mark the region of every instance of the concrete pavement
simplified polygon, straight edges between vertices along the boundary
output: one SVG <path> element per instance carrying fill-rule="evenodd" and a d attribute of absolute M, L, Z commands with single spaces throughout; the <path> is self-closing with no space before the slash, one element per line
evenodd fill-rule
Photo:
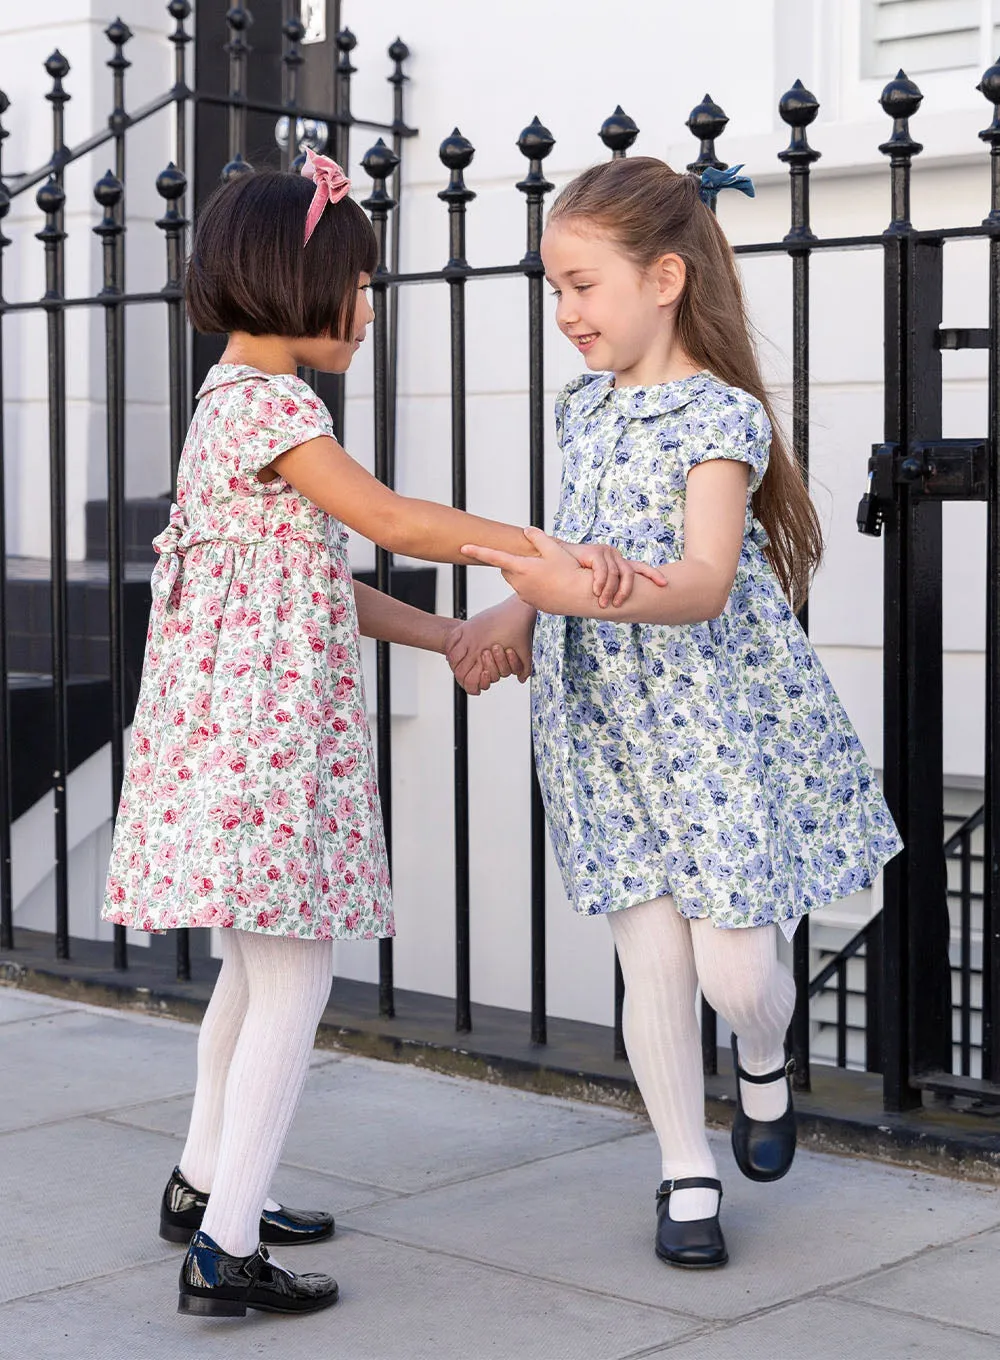
<path fill-rule="evenodd" d="M 156 1236 L 158 1197 L 180 1150 L 195 1073 L 195 1027 L 0 987 L 0 1356 L 7 1360 L 208 1360 L 290 1352 L 349 1360 L 623 1360 L 662 1356 L 677 1360 L 841 1360 L 861 1356 L 885 1360 L 995 1360 L 1000 1348 L 1000 1189 L 862 1161 L 801 1152 L 790 1176 L 774 1186 L 756 1186 L 738 1176 L 724 1134 L 713 1135 L 726 1189 L 723 1220 L 732 1263 L 720 1272 L 682 1272 L 660 1265 L 651 1250 L 658 1157 L 649 1125 L 629 1114 L 319 1049 L 273 1192 L 289 1204 L 334 1209 L 338 1234 L 326 1244 L 274 1253 L 293 1268 L 325 1270 L 341 1281 L 341 1303 L 315 1317 L 204 1321 L 175 1314 L 179 1252 Z"/>

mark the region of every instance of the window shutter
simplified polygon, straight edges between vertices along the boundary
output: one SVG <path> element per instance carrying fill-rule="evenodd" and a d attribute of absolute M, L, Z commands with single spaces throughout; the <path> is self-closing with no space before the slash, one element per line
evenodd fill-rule
<path fill-rule="evenodd" d="M 868 0 L 868 40 L 866 44 L 865 76 L 890 78 L 901 68 L 911 75 L 917 72 L 978 66 L 980 59 L 980 32 L 983 10 L 980 0 Z"/>

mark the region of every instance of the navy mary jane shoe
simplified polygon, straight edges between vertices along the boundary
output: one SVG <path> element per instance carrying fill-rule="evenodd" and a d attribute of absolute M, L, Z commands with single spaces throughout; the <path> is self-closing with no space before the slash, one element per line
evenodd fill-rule
<path fill-rule="evenodd" d="M 737 1165 L 745 1177 L 758 1182 L 771 1182 L 779 1179 L 787 1173 L 793 1163 L 797 1138 L 790 1075 L 794 1068 L 794 1060 L 789 1058 L 784 1067 L 771 1073 L 760 1075 L 748 1074 L 739 1064 L 737 1037 L 732 1035 L 733 1062 L 737 1088 L 737 1103 L 732 1126 L 732 1148 Z M 746 1081 L 752 1084 L 766 1084 L 781 1080 L 785 1081 L 787 1089 L 787 1105 L 783 1114 L 774 1120 L 765 1121 L 750 1118 L 743 1109 L 740 1082 Z"/>
<path fill-rule="evenodd" d="M 669 1212 L 669 1202 L 672 1191 L 690 1188 L 707 1188 L 717 1190 L 721 1207 L 722 1187 L 718 1179 L 703 1177 L 687 1177 L 663 1181 L 656 1194 L 657 1214 L 657 1229 L 655 1243 L 655 1251 L 658 1258 L 674 1266 L 690 1269 L 706 1269 L 725 1265 L 729 1259 L 719 1220 L 719 1207 L 711 1218 L 685 1221 L 671 1219 Z"/>
<path fill-rule="evenodd" d="M 162 1197 L 159 1235 L 165 1240 L 186 1245 L 201 1225 L 209 1196 L 191 1186 L 176 1167 L 173 1172 Z M 322 1211 L 298 1210 L 280 1206 L 275 1211 L 264 1209 L 260 1223 L 260 1241 L 272 1245 L 320 1242 L 331 1237 L 336 1229 L 333 1215 Z"/>
<path fill-rule="evenodd" d="M 241 1317 L 250 1309 L 287 1314 L 310 1313 L 336 1304 L 339 1292 L 337 1282 L 329 1276 L 317 1273 L 296 1274 L 271 1261 L 264 1245 L 245 1258 L 225 1253 L 208 1235 L 198 1231 L 192 1238 L 180 1272 L 178 1312 L 200 1316 Z"/>

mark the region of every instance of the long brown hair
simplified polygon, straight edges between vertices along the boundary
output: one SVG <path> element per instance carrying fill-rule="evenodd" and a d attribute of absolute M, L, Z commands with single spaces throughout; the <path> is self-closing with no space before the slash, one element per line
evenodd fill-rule
<path fill-rule="evenodd" d="M 677 314 L 677 340 L 692 361 L 728 384 L 742 389 L 761 401 L 773 428 L 770 459 L 761 487 L 753 495 L 753 511 L 770 538 L 766 554 L 786 595 L 797 609 L 804 603 L 812 575 L 822 555 L 822 530 L 798 461 L 781 436 L 762 380 L 734 254 L 713 213 L 700 201 L 698 180 L 692 174 L 679 174 L 659 159 L 633 156 L 592 167 L 573 180 L 554 201 L 549 220 L 579 219 L 607 235 L 639 267 L 645 269 L 664 254 L 675 253 L 685 261 L 686 281 Z"/>

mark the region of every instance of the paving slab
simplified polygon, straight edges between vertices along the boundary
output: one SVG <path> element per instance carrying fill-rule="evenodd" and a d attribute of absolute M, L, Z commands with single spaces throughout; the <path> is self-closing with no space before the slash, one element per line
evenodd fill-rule
<path fill-rule="evenodd" d="M 659 1168 L 655 1140 L 651 1133 L 574 1152 L 453 1187 L 441 1188 L 348 1215 L 351 1226 L 413 1244 L 441 1247 L 463 1255 L 589 1289 L 712 1318 L 734 1318 L 898 1262 L 916 1252 L 1000 1225 L 1000 1190 L 858 1161 L 800 1152 L 788 1177 L 772 1185 L 756 1185 L 737 1174 L 725 1136 L 711 1135 L 724 1180 L 723 1221 L 731 1264 L 720 1272 L 683 1272 L 663 1266 L 652 1253 L 655 1185 Z"/>
<path fill-rule="evenodd" d="M 0 1301 L 124 1268 L 166 1258 L 179 1260 L 178 1249 L 158 1238 L 159 1198 L 179 1152 L 179 1140 L 163 1134 L 129 1128 L 101 1119 L 79 1119 L 5 1135 L 0 1141 Z M 388 1192 L 282 1166 L 272 1187 L 279 1198 L 298 1207 L 328 1207 L 339 1217 L 345 1209 L 383 1199 Z M 0 1357 L 5 1354 L 0 1330 Z"/>
<path fill-rule="evenodd" d="M 0 1043 L 0 1090 L 12 1096 L 0 1102 L 0 1132 L 24 1128 L 52 1119 L 67 1118 L 193 1089 L 195 1078 L 195 1033 L 188 1028 L 168 1022 L 138 1024 L 113 1013 L 99 1013 L 92 1008 L 68 1010 L 5 1028 Z"/>
<path fill-rule="evenodd" d="M 10 989 L 0 987 L 0 1025 L 32 1020 L 62 1011 L 65 1007 L 45 996 L 38 996 L 28 993 L 17 993 Z"/>
<path fill-rule="evenodd" d="M 644 1360 L 754 1360 L 997 1360 L 996 1339 L 973 1331 L 948 1328 L 913 1317 L 816 1297 L 758 1317 L 643 1356 Z"/>
<path fill-rule="evenodd" d="M 987 1233 L 950 1247 L 925 1253 L 911 1262 L 835 1291 L 840 1296 L 967 1327 L 1000 1337 L 1000 1233 Z"/>
<path fill-rule="evenodd" d="M 606 1108 L 518 1092 L 491 1085 L 361 1058 L 343 1057 L 334 1065 L 311 1072 L 284 1154 L 285 1162 L 406 1193 L 451 1183 L 578 1148 L 630 1136 L 648 1127 L 633 1115 Z M 181 1133 L 186 1127 L 190 1104 L 186 1099 L 136 1108 L 115 1117 L 142 1127 Z"/>
<path fill-rule="evenodd" d="M 341 1301 L 331 1309 L 309 1317 L 290 1319 L 252 1312 L 246 1319 L 210 1321 L 176 1315 L 177 1263 L 158 1263 L 0 1307 L 0 1353 L 53 1360 L 104 1360 L 120 1357 L 154 1357 L 158 1360 L 231 1360 L 232 1356 L 283 1355 L 292 1344 L 298 1354 L 353 1360 L 485 1360 L 614 1360 L 676 1341 L 692 1330 L 690 1323 L 661 1310 L 625 1303 L 430 1252 L 345 1233 L 344 1238 L 313 1248 L 290 1248 L 283 1257 L 292 1267 L 333 1273 L 341 1285 Z"/>

